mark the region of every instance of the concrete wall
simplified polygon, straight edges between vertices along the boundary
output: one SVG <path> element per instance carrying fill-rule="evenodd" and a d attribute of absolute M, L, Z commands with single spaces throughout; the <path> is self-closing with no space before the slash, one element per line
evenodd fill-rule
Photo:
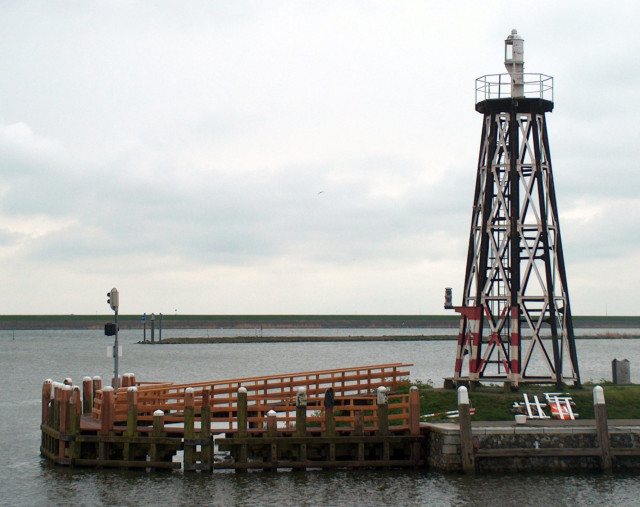
<path fill-rule="evenodd" d="M 572 425 L 561 427 L 553 427 L 518 425 L 506 423 L 500 426 L 474 426 L 472 430 L 472 438 L 474 450 L 475 470 L 479 472 L 499 472 L 597 471 L 601 469 L 600 451 L 595 427 Z M 445 472 L 458 473 L 462 471 L 460 452 L 460 436 L 457 423 L 428 424 L 426 464 L 429 468 Z M 640 427 L 636 426 L 610 428 L 611 447 L 614 455 L 613 470 L 640 469 Z M 623 453 L 634 453 L 635 449 L 637 456 L 628 456 Z M 544 453 L 557 454 L 551 456 Z"/>

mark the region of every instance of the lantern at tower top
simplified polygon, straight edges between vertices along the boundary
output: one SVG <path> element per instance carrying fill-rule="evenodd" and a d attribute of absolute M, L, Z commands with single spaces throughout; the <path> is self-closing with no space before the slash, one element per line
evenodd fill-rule
<path fill-rule="evenodd" d="M 517 30 L 513 29 L 505 41 L 505 66 L 511 78 L 511 97 L 518 98 L 524 97 L 524 66 L 523 51 L 524 39 L 518 35 Z"/>
<path fill-rule="evenodd" d="M 476 110 L 483 113 L 487 106 L 486 101 L 533 99 L 545 101 L 546 111 L 551 111 L 553 107 L 553 77 L 544 74 L 532 73 L 524 73 L 524 59 L 523 52 L 524 40 L 514 28 L 504 41 L 505 47 L 505 55 L 504 64 L 508 73 L 504 74 L 489 74 L 476 79 L 476 91 L 475 96 Z"/>

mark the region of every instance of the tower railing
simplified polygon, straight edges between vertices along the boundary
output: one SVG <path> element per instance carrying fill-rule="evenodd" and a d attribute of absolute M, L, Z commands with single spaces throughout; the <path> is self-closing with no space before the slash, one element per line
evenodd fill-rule
<path fill-rule="evenodd" d="M 512 79 L 510 75 L 506 74 L 489 74 L 476 79 L 475 102 L 477 104 L 482 101 L 496 99 L 506 99 L 512 97 Z M 553 85 L 553 77 L 544 74 L 524 73 L 524 98 L 535 98 L 554 102 Z"/>

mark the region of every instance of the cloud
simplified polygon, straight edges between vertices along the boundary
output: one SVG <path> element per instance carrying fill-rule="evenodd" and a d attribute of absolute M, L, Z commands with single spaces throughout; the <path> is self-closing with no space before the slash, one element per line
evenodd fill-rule
<path fill-rule="evenodd" d="M 594 273 L 599 262 L 628 266 L 637 249 L 637 147 L 632 111 L 638 107 L 638 71 L 628 63 L 640 44 L 631 25 L 637 6 L 623 2 L 626 17 L 605 6 L 583 9 L 579 3 L 498 3 L 491 8 L 472 2 L 453 4 L 364 2 L 356 1 L 285 5 L 276 1 L 167 5 L 146 2 L 52 6 L 44 2 L 35 10 L 19 2 L 1 6 L 0 28 L 12 45 L 0 48 L 6 71 L 0 76 L 5 102 L 0 117 L 0 255 L 9 273 L 7 287 L 22 298 L 0 296 L 6 313 L 92 313 L 103 307 L 103 288 L 118 284 L 131 312 L 153 311 L 154 305 L 187 312 L 273 313 L 440 313 L 443 286 L 462 287 L 482 117 L 473 110 L 475 77 L 502 71 L 503 40 L 514 26 L 525 38 L 526 70 L 555 75 L 556 107 L 548 119 L 564 246 L 569 272 Z M 578 273 L 575 313 L 592 308 L 589 283 Z M 62 283 L 68 296 L 51 301 L 47 289 Z M 619 301 L 619 313 L 635 312 L 632 303 Z"/>

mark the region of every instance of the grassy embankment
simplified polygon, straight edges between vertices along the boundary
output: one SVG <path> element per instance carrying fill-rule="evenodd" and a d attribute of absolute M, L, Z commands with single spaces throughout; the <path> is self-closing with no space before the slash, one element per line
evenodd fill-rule
<path fill-rule="evenodd" d="M 522 387 L 520 391 L 504 394 L 502 387 L 482 386 L 473 391 L 469 392 L 470 404 L 477 410 L 471 420 L 480 421 L 494 421 L 513 420 L 514 414 L 512 407 L 514 403 L 523 401 L 522 393 L 526 392 L 531 400 L 532 395 L 538 395 L 539 400 L 544 400 L 544 392 L 555 392 L 555 388 L 551 386 L 532 385 Z M 610 419 L 640 419 L 640 385 L 613 385 L 604 381 L 603 384 L 607 406 L 607 414 Z M 421 399 L 421 414 L 438 413 L 457 409 L 457 392 L 453 390 L 437 389 L 423 384 L 419 384 Z M 570 387 L 564 390 L 571 396 L 576 405 L 575 411 L 579 413 L 579 419 L 593 419 L 594 415 L 592 391 L 594 384 L 586 384 L 581 389 Z M 408 386 L 398 390 L 402 392 L 408 392 Z M 442 415 L 431 420 L 445 419 Z M 550 415 L 548 408 L 545 412 Z"/>
<path fill-rule="evenodd" d="M 296 328 L 300 329 L 335 328 L 443 328 L 456 329 L 459 324 L 459 315 L 451 313 L 444 315 L 170 315 L 164 315 L 162 321 L 162 329 L 217 329 L 221 328 L 240 329 L 261 329 Z M 93 329 L 103 329 L 105 322 L 113 322 L 113 313 L 102 315 L 0 315 L 0 330 Z M 573 321 L 578 336 L 581 328 L 640 328 L 640 316 L 574 316 Z M 140 315 L 119 315 L 120 329 L 142 329 L 142 324 Z M 149 327 L 151 316 L 147 314 L 147 327 Z M 157 314 L 155 325 L 159 327 L 159 318 Z M 625 333 L 620 333 L 620 337 L 625 337 Z M 603 331 L 603 336 L 607 337 L 607 333 Z"/>

